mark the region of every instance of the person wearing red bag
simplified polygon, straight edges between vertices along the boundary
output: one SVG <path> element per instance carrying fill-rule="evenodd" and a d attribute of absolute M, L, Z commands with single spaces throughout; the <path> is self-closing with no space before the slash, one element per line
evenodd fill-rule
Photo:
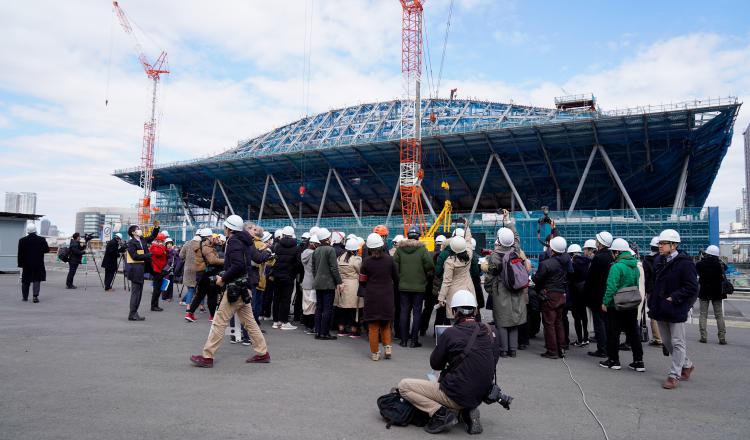
<path fill-rule="evenodd" d="M 164 241 L 166 238 L 166 234 L 162 233 L 158 233 L 156 238 L 149 247 L 149 251 L 151 254 L 151 258 L 153 285 L 153 289 L 151 301 L 151 311 L 164 311 L 159 305 L 159 299 L 161 292 L 161 287 L 163 279 L 163 275 L 162 271 L 166 265 L 168 256 L 166 247 Z"/>

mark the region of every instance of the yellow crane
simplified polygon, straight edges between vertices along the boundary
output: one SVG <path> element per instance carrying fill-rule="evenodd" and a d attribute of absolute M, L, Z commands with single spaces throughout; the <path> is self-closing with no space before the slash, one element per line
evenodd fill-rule
<path fill-rule="evenodd" d="M 446 200 L 443 208 L 437 217 L 435 221 L 430 227 L 427 232 L 418 239 L 425 244 L 426 248 L 430 251 L 434 251 L 435 245 L 434 237 L 436 233 L 441 226 L 444 233 L 450 233 L 451 229 L 451 222 L 452 204 L 450 200 Z"/>

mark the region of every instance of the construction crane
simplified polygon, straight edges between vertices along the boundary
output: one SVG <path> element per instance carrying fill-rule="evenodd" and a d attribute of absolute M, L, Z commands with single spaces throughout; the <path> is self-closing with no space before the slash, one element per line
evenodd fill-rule
<path fill-rule="evenodd" d="M 139 223 L 144 226 L 150 222 L 151 212 L 151 196 L 153 176 L 154 154 L 154 148 L 157 137 L 157 122 L 156 118 L 157 96 L 157 90 L 161 75 L 171 73 L 168 69 L 167 55 L 166 51 L 161 51 L 155 62 L 150 63 L 143 50 L 135 34 L 127 16 L 119 5 L 117 1 L 113 1 L 113 8 L 117 15 L 122 29 L 133 39 L 138 58 L 148 78 L 152 83 L 152 90 L 150 116 L 144 124 L 144 130 L 141 157 L 141 166 L 140 185 L 143 189 L 143 194 L 139 202 L 138 211 Z"/>
<path fill-rule="evenodd" d="M 420 241 L 424 243 L 428 251 L 432 252 L 435 248 L 435 234 L 441 226 L 444 233 L 449 234 L 451 230 L 452 218 L 451 220 L 452 208 L 452 204 L 450 200 L 446 200 L 442 211 L 438 215 L 435 221 L 432 225 L 419 239 Z"/>
<path fill-rule="evenodd" d="M 421 185 L 424 174 L 422 167 L 421 122 L 421 106 L 420 95 L 421 79 L 422 45 L 423 0 L 400 0 L 402 7 L 402 59 L 401 63 L 402 77 L 402 92 L 400 126 L 401 131 L 400 148 L 400 159 L 399 182 L 404 231 L 406 236 L 409 228 L 415 225 L 419 227 L 422 236 L 426 235 L 427 229 L 421 198 Z"/>

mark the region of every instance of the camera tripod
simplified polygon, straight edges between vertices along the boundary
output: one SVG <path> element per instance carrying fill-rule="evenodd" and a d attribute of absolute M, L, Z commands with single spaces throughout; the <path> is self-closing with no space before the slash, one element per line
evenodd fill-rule
<path fill-rule="evenodd" d="M 105 288 L 104 283 L 93 251 L 90 246 L 90 241 L 86 239 L 86 246 L 87 254 L 90 254 L 100 281 L 100 283 L 103 289 Z M 89 270 L 88 269 L 88 261 L 85 270 L 85 278 L 84 291 L 88 290 L 87 289 L 87 279 Z"/>

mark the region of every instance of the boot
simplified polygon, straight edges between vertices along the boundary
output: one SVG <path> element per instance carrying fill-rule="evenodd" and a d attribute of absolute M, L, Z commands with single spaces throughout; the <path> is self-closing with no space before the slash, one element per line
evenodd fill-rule
<path fill-rule="evenodd" d="M 462 410 L 459 414 L 459 419 L 465 424 L 465 428 L 467 433 L 472 435 L 476 434 L 480 434 L 484 431 L 480 422 L 480 413 L 478 408 L 470 409 L 467 408 Z"/>
<path fill-rule="evenodd" d="M 409 344 L 409 348 L 417 348 L 422 347 L 422 344 L 417 340 L 411 340 L 411 341 Z"/>
<path fill-rule="evenodd" d="M 441 406 L 439 410 L 432 415 L 424 429 L 427 433 L 434 434 L 440 433 L 448 430 L 458 422 L 457 418 L 455 413 L 444 406 Z"/>

